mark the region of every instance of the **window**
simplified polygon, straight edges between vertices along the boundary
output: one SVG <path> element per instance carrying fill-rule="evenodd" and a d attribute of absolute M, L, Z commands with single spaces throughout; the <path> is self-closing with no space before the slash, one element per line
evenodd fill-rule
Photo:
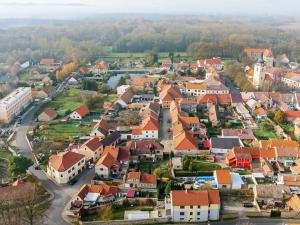
<path fill-rule="evenodd" d="M 63 174 L 61 174 L 61 177 L 63 177 Z"/>
<path fill-rule="evenodd" d="M 200 215 L 200 212 L 197 212 L 197 215 Z"/>
<path fill-rule="evenodd" d="M 180 209 L 184 209 L 184 206 L 180 206 Z"/>
<path fill-rule="evenodd" d="M 193 206 L 190 206 L 190 209 L 193 209 Z"/>
<path fill-rule="evenodd" d="M 193 215 L 193 212 L 190 212 L 190 215 Z"/>
<path fill-rule="evenodd" d="M 184 214 L 184 212 L 180 212 L 180 215 L 183 216 Z"/>
<path fill-rule="evenodd" d="M 198 209 L 201 208 L 200 204 L 199 206 L 198 204 Z"/>
<path fill-rule="evenodd" d="M 180 220 L 184 220 L 184 218 L 180 218 Z"/>

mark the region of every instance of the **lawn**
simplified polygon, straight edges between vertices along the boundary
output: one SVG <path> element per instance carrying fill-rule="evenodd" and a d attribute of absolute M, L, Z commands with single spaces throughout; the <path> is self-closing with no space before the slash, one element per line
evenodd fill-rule
<path fill-rule="evenodd" d="M 123 220 L 124 218 L 125 211 L 128 210 L 133 211 L 138 210 L 145 211 L 149 211 L 153 210 L 152 206 L 151 208 L 137 206 L 133 207 L 128 207 L 120 206 L 118 207 L 113 209 L 112 218 L 112 220 Z M 90 215 L 83 218 L 81 219 L 84 221 L 101 221 L 101 218 L 99 214 L 93 214 L 95 215 Z"/>
<path fill-rule="evenodd" d="M 0 149 L 0 158 L 8 160 L 8 158 L 12 155 L 11 152 L 8 151 L 8 150 L 1 148 Z"/>
<path fill-rule="evenodd" d="M 194 160 L 193 159 L 192 164 L 193 171 L 213 171 L 217 169 L 218 169 L 222 168 L 218 165 L 214 163 L 208 161 L 200 160 Z"/>
<path fill-rule="evenodd" d="M 253 132 L 255 136 L 259 139 L 273 139 L 277 137 L 274 131 L 270 131 L 258 129 L 253 129 Z"/>
<path fill-rule="evenodd" d="M 45 108 L 51 107 L 56 109 L 58 113 L 58 116 L 61 117 L 65 116 L 67 111 L 73 111 L 80 106 L 83 105 L 83 102 L 80 96 L 80 89 L 70 88 L 68 89 L 66 89 L 54 99 L 43 106 L 43 110 Z"/>
<path fill-rule="evenodd" d="M 61 140 L 68 141 L 70 137 L 71 138 L 75 137 L 76 136 L 82 136 L 89 133 L 91 131 L 91 127 L 90 123 L 82 123 L 75 121 L 70 121 L 70 122 L 45 125 L 45 128 L 43 129 L 36 130 L 35 136 L 44 137 L 49 141 L 54 141 Z"/>
<path fill-rule="evenodd" d="M 141 162 L 139 165 L 139 169 L 141 172 L 152 173 L 156 168 L 160 168 L 162 173 L 162 176 L 165 177 L 169 177 L 168 164 L 168 160 L 161 160 L 163 161 L 151 162 Z"/>

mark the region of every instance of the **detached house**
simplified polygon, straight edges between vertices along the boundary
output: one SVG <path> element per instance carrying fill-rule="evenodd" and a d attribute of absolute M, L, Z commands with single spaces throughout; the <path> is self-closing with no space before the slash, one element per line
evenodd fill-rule
<path fill-rule="evenodd" d="M 170 194 L 170 201 L 171 217 L 174 222 L 203 222 L 211 220 L 219 220 L 220 208 L 221 202 L 219 192 L 218 190 L 173 190 Z"/>
<path fill-rule="evenodd" d="M 70 118 L 74 120 L 81 120 L 89 114 L 90 112 L 87 106 L 84 105 L 78 108 L 73 112 L 70 114 Z"/>
<path fill-rule="evenodd" d="M 154 162 L 158 160 L 162 160 L 163 158 L 163 153 L 164 147 L 159 143 L 155 141 L 151 140 L 141 140 L 137 141 L 131 141 L 127 142 L 126 147 L 128 150 L 130 154 L 130 161 L 134 163 L 136 163 L 142 161 L 150 161 Z"/>
<path fill-rule="evenodd" d="M 102 119 L 101 119 L 93 128 L 90 134 L 90 136 L 95 137 L 102 139 L 106 137 L 109 134 L 113 133 L 115 130 L 115 128 L 109 124 L 108 123 L 106 120 Z"/>
<path fill-rule="evenodd" d="M 238 147 L 243 146 L 243 144 L 239 138 L 230 138 L 216 137 L 212 137 L 210 140 L 211 152 L 215 154 L 224 154 L 226 153 L 234 147 Z"/>
<path fill-rule="evenodd" d="M 125 174 L 125 173 L 126 172 L 122 171 L 122 166 L 124 166 L 128 165 L 129 157 L 129 152 L 126 148 L 120 147 L 110 146 L 106 146 L 103 151 L 100 158 L 96 164 L 95 169 L 95 173 L 102 178 L 108 178 L 112 176 L 119 176 Z"/>
<path fill-rule="evenodd" d="M 102 61 L 98 63 L 92 68 L 92 72 L 96 74 L 98 74 L 107 73 L 109 69 L 109 64 L 104 61 Z"/>
<path fill-rule="evenodd" d="M 138 172 L 129 172 L 127 175 L 125 182 L 125 188 L 136 188 L 144 190 L 151 189 L 156 189 L 157 182 L 156 177 L 156 176 L 151 174 Z"/>
<path fill-rule="evenodd" d="M 161 106 L 162 104 L 162 108 L 170 108 L 171 102 L 175 100 L 175 101 L 179 101 L 182 97 L 182 95 L 179 88 L 177 86 L 169 85 L 165 85 L 159 95 L 160 101 Z"/>
<path fill-rule="evenodd" d="M 47 108 L 38 116 L 38 120 L 42 122 L 46 122 L 54 120 L 57 116 L 57 113 L 55 109 L 51 108 Z"/>
<path fill-rule="evenodd" d="M 65 151 L 67 152 L 62 152 L 56 155 L 52 155 L 49 160 L 47 168 L 47 173 L 51 179 L 55 180 L 57 183 L 61 184 L 65 184 L 82 172 L 85 166 L 85 156 L 81 154 L 75 152 L 69 151 Z"/>
<path fill-rule="evenodd" d="M 87 207 L 94 206 L 97 204 L 113 202 L 115 200 L 120 196 L 120 191 L 118 187 L 105 184 L 84 184 L 72 199 L 71 201 L 71 205 L 81 205 Z"/>
<path fill-rule="evenodd" d="M 196 138 L 192 137 L 193 136 L 186 131 L 182 130 L 174 137 L 173 138 L 173 151 L 175 156 L 186 155 L 194 155 L 199 153 L 198 142 Z"/>
<path fill-rule="evenodd" d="M 158 120 L 153 117 L 149 116 L 149 117 L 143 120 L 141 125 L 136 129 L 132 130 L 132 139 L 136 140 L 141 139 L 158 139 L 158 135 L 159 127 Z"/>
<path fill-rule="evenodd" d="M 103 146 L 99 138 L 94 137 L 92 138 L 91 138 L 83 144 L 80 147 L 77 151 L 78 151 L 78 153 L 85 155 L 85 160 L 91 162 L 95 162 L 99 159 L 100 155 L 101 154 L 103 150 Z"/>

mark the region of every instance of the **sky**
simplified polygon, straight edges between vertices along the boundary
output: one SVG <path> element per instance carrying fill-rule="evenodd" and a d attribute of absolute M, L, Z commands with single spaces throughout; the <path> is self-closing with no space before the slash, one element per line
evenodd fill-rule
<path fill-rule="evenodd" d="M 91 16 L 98 14 L 124 13 L 129 14 L 133 13 L 164 14 L 193 14 L 197 15 L 206 14 L 212 14 L 216 15 L 221 14 L 225 14 L 230 15 L 235 14 L 258 14 L 267 16 L 270 15 L 284 15 L 292 17 L 297 16 L 300 8 L 300 0 L 0 0 L 0 18 L 38 18 L 67 19 Z"/>

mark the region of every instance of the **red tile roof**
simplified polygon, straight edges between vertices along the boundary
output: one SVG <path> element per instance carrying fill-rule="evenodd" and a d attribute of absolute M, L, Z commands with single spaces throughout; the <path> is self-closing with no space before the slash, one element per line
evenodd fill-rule
<path fill-rule="evenodd" d="M 52 119 L 56 118 L 57 114 L 56 110 L 53 108 L 46 108 L 44 111 L 45 115 L 46 114 Z"/>
<path fill-rule="evenodd" d="M 49 164 L 52 167 L 56 170 L 60 172 L 64 172 L 83 159 L 84 159 L 84 155 L 70 151 L 65 151 L 67 152 L 62 152 L 56 155 L 53 155 L 50 157 Z"/>
<path fill-rule="evenodd" d="M 76 196 L 80 197 L 83 200 L 89 192 L 90 193 L 98 193 L 102 196 L 106 196 L 113 195 L 117 194 L 119 191 L 118 187 L 114 186 L 112 186 L 105 184 L 96 184 L 98 185 L 90 184 L 84 184 L 80 189 Z"/>
<path fill-rule="evenodd" d="M 87 141 L 83 144 L 83 146 L 87 146 L 90 150 L 95 151 L 97 150 L 101 147 L 101 143 L 99 139 L 95 137 L 93 138 L 92 138 Z"/>
<path fill-rule="evenodd" d="M 286 118 L 296 118 L 300 117 L 300 111 L 297 111 L 289 110 L 284 112 Z"/>
<path fill-rule="evenodd" d="M 90 112 L 87 106 L 83 105 L 84 106 L 81 106 L 74 111 L 76 112 L 82 117 L 84 117 L 90 113 Z"/>

